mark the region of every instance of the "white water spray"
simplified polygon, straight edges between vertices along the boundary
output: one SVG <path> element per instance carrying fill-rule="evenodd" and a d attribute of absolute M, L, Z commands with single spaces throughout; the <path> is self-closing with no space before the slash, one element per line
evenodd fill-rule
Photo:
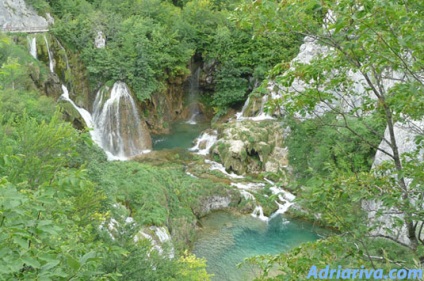
<path fill-rule="evenodd" d="M 44 34 L 44 39 L 46 44 L 46 48 L 48 53 L 49 60 L 49 64 L 50 72 L 54 73 L 54 60 L 53 55 L 49 47 L 49 45 L 47 37 Z"/>
<path fill-rule="evenodd" d="M 192 125 L 193 125 L 197 124 L 197 120 L 196 122 L 197 117 L 200 113 L 200 111 L 198 103 L 197 104 L 199 93 L 199 85 L 200 67 L 198 67 L 190 77 L 189 80 L 189 103 L 191 117 L 190 118 L 186 123 Z"/>
<path fill-rule="evenodd" d="M 86 110 L 76 105 L 74 101 L 70 98 L 68 88 L 62 84 L 62 90 L 63 92 L 60 98 L 70 103 L 78 111 L 85 122 L 88 129 L 90 129 L 90 134 L 94 142 L 104 150 L 109 160 L 126 160 L 130 157 L 143 153 L 147 153 L 151 143 L 150 135 L 142 133 L 142 126 L 135 103 L 126 84 L 122 82 L 116 82 L 113 87 L 108 98 L 105 96 L 110 92 L 106 88 L 99 91 L 94 102 L 93 116 Z M 48 41 L 46 35 L 44 38 L 49 57 L 49 63 L 50 71 L 54 74 L 54 63 L 53 54 L 49 47 Z M 67 68 L 69 68 L 67 57 L 65 51 L 65 57 Z M 58 41 L 59 47 L 63 48 Z"/>
<path fill-rule="evenodd" d="M 210 130 L 201 134 L 195 141 L 195 145 L 191 148 L 190 147 L 189 151 L 195 152 L 200 155 L 208 155 L 211 148 L 216 142 L 218 133 L 216 130 L 210 131 Z"/>
<path fill-rule="evenodd" d="M 237 178 L 239 179 L 244 178 L 243 176 L 235 174 L 236 173 L 228 173 L 223 165 L 217 162 L 206 159 L 205 158 L 205 163 L 212 165 L 210 167 L 211 172 L 213 170 L 217 170 L 221 172 L 227 176 L 231 178 Z"/>
<path fill-rule="evenodd" d="M 33 37 L 28 37 L 29 50 L 32 57 L 36 59 L 37 59 L 37 53 L 36 42 L 36 38 L 35 36 Z"/>
<path fill-rule="evenodd" d="M 151 138 L 143 133 L 141 121 L 139 117 L 137 108 L 135 103 L 126 84 L 122 82 L 116 82 L 110 92 L 107 87 L 98 91 L 93 107 L 93 115 L 94 127 L 98 134 L 100 139 L 101 147 L 110 154 L 109 156 L 110 160 L 125 160 L 133 156 L 144 153 L 149 152 L 147 143 Z M 106 94 L 110 93 L 109 98 Z"/>
<path fill-rule="evenodd" d="M 259 204 L 254 210 L 251 215 L 256 218 L 258 218 L 263 221 L 268 222 L 269 220 L 269 218 L 268 217 L 264 215 L 263 210 L 263 209 Z"/>

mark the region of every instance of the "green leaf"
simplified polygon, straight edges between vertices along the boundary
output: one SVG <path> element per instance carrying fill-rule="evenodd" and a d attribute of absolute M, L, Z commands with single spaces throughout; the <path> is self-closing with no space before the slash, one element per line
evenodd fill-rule
<path fill-rule="evenodd" d="M 39 261 L 36 259 L 32 257 L 25 257 L 20 259 L 23 261 L 21 262 L 28 266 L 30 266 L 36 269 L 40 268 L 41 265 Z"/>
<path fill-rule="evenodd" d="M 52 260 L 54 261 L 50 261 L 43 265 L 41 268 L 42 271 L 48 271 L 52 268 L 56 266 L 60 263 L 60 260 Z"/>
<path fill-rule="evenodd" d="M 73 257 L 69 255 L 66 256 L 66 261 L 68 265 L 72 270 L 77 271 L 80 269 L 81 265 L 79 261 Z"/>
<path fill-rule="evenodd" d="M 14 243 L 18 244 L 21 248 L 27 249 L 28 247 L 28 240 L 21 237 L 15 236 L 13 238 Z"/>

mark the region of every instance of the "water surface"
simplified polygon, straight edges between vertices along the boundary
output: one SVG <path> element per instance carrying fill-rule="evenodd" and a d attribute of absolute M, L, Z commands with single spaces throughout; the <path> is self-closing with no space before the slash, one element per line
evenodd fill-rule
<path fill-rule="evenodd" d="M 202 228 L 199 232 L 199 237 L 194 246 L 193 252 L 199 257 L 206 258 L 207 262 L 207 272 L 215 275 L 211 280 L 222 281 L 245 281 L 252 280 L 258 275 L 258 269 L 248 265 L 246 265 L 238 269 L 237 264 L 241 263 L 244 259 L 255 255 L 274 254 L 285 252 L 302 243 L 318 239 L 318 235 L 313 230 L 312 225 L 303 222 L 293 221 L 289 221 L 282 216 L 278 215 L 267 223 L 260 220 L 249 215 L 236 215 L 226 212 L 214 212 L 201 220 Z"/>
<path fill-rule="evenodd" d="M 190 124 L 184 121 L 182 122 L 178 122 L 171 125 L 171 133 L 162 135 L 152 135 L 153 146 L 153 150 L 159 150 L 177 148 L 189 148 L 193 146 L 193 142 L 200 134 L 204 130 L 208 128 L 210 124 L 206 122 L 199 122 L 195 124 Z"/>

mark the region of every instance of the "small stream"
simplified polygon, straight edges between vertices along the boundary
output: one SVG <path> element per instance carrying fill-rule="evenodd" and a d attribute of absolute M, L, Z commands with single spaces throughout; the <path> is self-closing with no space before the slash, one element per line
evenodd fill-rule
<path fill-rule="evenodd" d="M 258 276 L 259 270 L 249 265 L 243 265 L 239 270 L 236 265 L 240 263 L 246 258 L 257 255 L 272 254 L 275 255 L 288 250 L 305 242 L 317 240 L 318 236 L 313 230 L 313 226 L 307 223 L 293 220 L 288 221 L 281 215 L 276 216 L 267 223 L 248 215 L 237 215 L 223 211 L 213 213 L 201 220 L 202 228 L 198 233 L 198 239 L 194 246 L 193 252 L 198 257 L 207 259 L 207 270 L 209 274 L 213 274 L 212 280 L 219 281 L 245 281 L 252 280 Z"/>

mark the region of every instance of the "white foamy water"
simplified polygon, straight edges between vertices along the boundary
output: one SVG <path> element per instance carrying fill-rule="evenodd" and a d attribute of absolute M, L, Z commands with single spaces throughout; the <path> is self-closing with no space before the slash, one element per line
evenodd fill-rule
<path fill-rule="evenodd" d="M 33 37 L 28 37 L 29 48 L 31 56 L 36 59 L 37 59 L 37 51 L 36 42 L 36 38 L 35 36 Z"/>
<path fill-rule="evenodd" d="M 223 165 L 217 162 L 206 159 L 205 158 L 205 163 L 210 164 L 210 170 L 217 170 L 221 172 L 227 176 L 231 178 L 237 178 L 239 179 L 244 178 L 243 176 L 235 174 L 236 173 L 228 173 Z"/>
<path fill-rule="evenodd" d="M 261 189 L 266 185 L 263 183 L 255 183 L 249 182 L 247 183 L 231 183 L 231 185 L 237 187 L 238 189 L 247 190 L 256 190 Z"/>
<path fill-rule="evenodd" d="M 201 134 L 195 141 L 195 145 L 191 148 L 188 150 L 191 151 L 197 153 L 195 154 L 204 155 L 208 155 L 211 148 L 216 142 L 218 133 L 216 130 L 212 130 L 214 131 L 207 131 Z"/>
<path fill-rule="evenodd" d="M 108 97 L 109 89 L 102 89 L 98 91 L 93 107 L 93 118 L 95 130 L 99 132 L 99 136 L 101 143 L 101 147 L 106 151 L 110 153 L 109 157 L 112 160 L 124 160 L 136 155 L 149 152 L 150 150 L 144 149 L 142 140 L 144 136 L 140 126 L 141 122 L 135 102 L 131 95 L 129 90 L 126 84 L 118 81 L 113 86 Z M 131 120 L 131 124 L 127 123 Z"/>
<path fill-rule="evenodd" d="M 253 211 L 251 215 L 253 217 L 258 218 L 263 221 L 268 222 L 269 220 L 269 218 L 268 217 L 264 215 L 262 206 L 258 205 Z"/>

